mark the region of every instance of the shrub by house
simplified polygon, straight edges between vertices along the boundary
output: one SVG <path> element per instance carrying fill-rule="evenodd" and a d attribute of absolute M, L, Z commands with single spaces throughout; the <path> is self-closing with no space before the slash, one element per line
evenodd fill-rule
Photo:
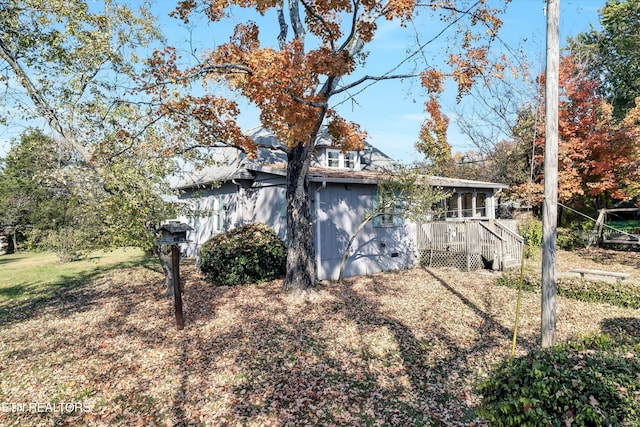
<path fill-rule="evenodd" d="M 284 276 L 286 267 L 286 246 L 273 229 L 262 223 L 253 223 L 245 225 L 215 236 L 203 244 L 200 253 L 200 269 L 205 276 L 206 281 L 214 285 L 232 285 L 267 281 Z"/>

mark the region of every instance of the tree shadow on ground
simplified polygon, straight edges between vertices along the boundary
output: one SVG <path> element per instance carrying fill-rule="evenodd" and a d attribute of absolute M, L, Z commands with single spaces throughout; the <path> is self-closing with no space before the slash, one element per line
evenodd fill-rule
<path fill-rule="evenodd" d="M 139 261 L 124 261 L 105 266 L 98 267 L 73 275 L 64 275 L 59 281 L 43 286 L 33 283 L 19 283 L 12 286 L 0 288 L 0 296 L 7 299 L 0 303 L 0 324 L 5 326 L 32 319 L 42 314 L 43 310 L 63 316 L 72 313 L 89 310 L 98 298 L 93 289 L 88 286 L 100 278 L 118 270 L 136 267 L 142 267 L 149 270 L 158 271 L 159 267 L 154 264 L 158 262 L 152 257 L 145 257 Z"/>
<path fill-rule="evenodd" d="M 145 371 L 148 366 L 145 358 L 152 357 L 159 352 L 171 355 L 173 330 L 167 301 L 162 294 L 164 281 L 154 263 L 154 258 L 139 261 L 118 263 L 82 275 L 66 278 L 53 291 L 37 296 L 34 301 L 20 301 L 12 308 L 0 307 L 0 312 L 5 316 L 2 326 L 12 331 L 9 340 L 0 347 L 0 355 L 6 368 L 2 374 L 11 379 L 18 367 L 25 372 L 18 382 L 24 381 L 52 402 L 91 402 L 90 416 L 100 425 L 158 425 L 170 415 L 165 412 L 167 407 L 162 396 L 149 391 L 149 385 L 168 381 L 156 372 Z M 57 411 L 44 413 L 32 412 L 0 414 L 0 425 L 6 421 L 13 425 L 75 425 L 87 423 L 82 412 Z M 0 390 L 0 400 L 20 401 L 17 395 L 5 390 Z M 34 318 L 39 318 L 37 322 L 25 322 Z M 27 388 L 21 392 L 35 393 Z M 13 392 L 21 393 L 17 387 Z"/>
<path fill-rule="evenodd" d="M 186 306 L 192 307 L 186 314 L 187 324 L 203 324 L 225 314 L 221 311 L 229 310 L 239 314 L 213 336 L 200 333 L 188 335 L 181 343 L 181 373 L 180 386 L 175 395 L 173 412 L 181 426 L 196 423 L 188 408 L 205 399 L 225 410 L 214 421 L 222 425 L 241 423 L 331 425 L 342 424 L 391 425 L 464 425 L 476 420 L 475 403 L 469 394 L 479 369 L 469 361 L 500 358 L 513 333 L 493 318 L 490 313 L 466 297 L 455 286 L 430 271 L 434 286 L 439 286 L 459 300 L 476 317 L 473 337 L 461 340 L 445 326 L 430 319 L 428 326 L 418 329 L 394 316 L 378 297 L 392 298 L 403 295 L 399 286 L 387 283 L 385 274 L 371 276 L 366 289 L 357 287 L 357 280 L 346 279 L 342 285 L 330 284 L 322 289 L 323 299 L 292 302 L 291 297 L 280 291 L 273 293 L 274 287 L 265 286 L 261 294 L 270 301 L 268 305 L 261 304 L 262 296 L 253 301 L 235 300 L 239 290 L 227 287 L 206 289 L 187 284 Z M 348 337 L 332 335 L 332 325 L 338 325 L 343 336 L 346 324 L 353 328 L 353 336 Z M 196 309 L 197 301 L 190 301 L 190 292 L 208 302 L 205 309 Z M 225 384 L 214 385 L 221 375 L 226 378 Z M 210 394 L 217 387 L 222 387 L 218 396 Z M 375 340 L 383 341 L 383 346 L 376 347 Z M 521 337 L 521 345 L 531 344 Z"/>
<path fill-rule="evenodd" d="M 0 255 L 0 265 L 6 264 L 10 264 L 16 261 L 18 261 L 23 259 L 26 257 L 21 256 L 17 256 L 13 254 L 8 254 L 11 256 L 4 256 Z"/>
<path fill-rule="evenodd" d="M 618 264 L 625 265 L 640 269 L 640 252 L 637 250 L 626 250 L 618 251 L 610 249 L 596 248 L 590 248 L 588 249 L 583 249 L 576 251 L 578 255 L 586 259 L 589 259 L 601 265 L 613 265 Z"/>
<path fill-rule="evenodd" d="M 476 338 L 469 337 L 462 341 L 448 330 L 447 325 L 430 323 L 426 335 L 417 337 L 413 328 L 393 317 L 384 314 L 383 307 L 377 302 L 369 299 L 347 287 L 347 292 L 339 292 L 342 298 L 354 305 L 352 298 L 363 299 L 364 306 L 369 307 L 370 311 L 369 315 L 375 325 L 384 325 L 391 331 L 399 347 L 405 373 L 410 379 L 412 391 L 427 406 L 423 406 L 424 414 L 432 413 L 437 423 L 470 422 L 476 418 L 473 405 L 469 398 L 469 381 L 477 376 L 476 367 L 469 363 L 471 359 L 481 359 L 488 353 L 496 353 L 502 343 L 510 338 L 512 332 L 500 324 L 488 313 L 472 302 L 447 282 L 431 270 L 425 270 L 438 284 L 458 299 L 480 319 L 476 328 Z M 384 288 L 398 289 L 394 286 L 390 287 L 385 284 L 383 275 L 374 277 L 373 282 L 380 293 L 385 293 Z"/>
<path fill-rule="evenodd" d="M 604 319 L 601 323 L 601 328 L 603 332 L 609 334 L 614 342 L 621 344 L 627 344 L 632 346 L 636 346 L 640 345 L 640 318 L 626 317 L 622 318 L 610 318 Z"/>

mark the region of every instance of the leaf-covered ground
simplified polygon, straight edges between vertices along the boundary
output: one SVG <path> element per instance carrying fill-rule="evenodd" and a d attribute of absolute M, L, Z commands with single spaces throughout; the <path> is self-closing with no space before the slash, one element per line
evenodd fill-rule
<path fill-rule="evenodd" d="M 283 425 L 485 425 L 473 412 L 479 398 L 473 386 L 493 364 L 510 354 L 517 291 L 494 285 L 495 276 L 485 272 L 464 273 L 446 269 L 420 269 L 348 279 L 341 285 L 325 282 L 312 294 L 297 298 L 282 292 L 281 280 L 252 286 L 214 288 L 204 283 L 192 267 L 183 267 L 185 330 L 175 330 L 172 300 L 163 297 L 162 275 L 146 268 L 125 268 L 96 279 L 86 285 L 59 292 L 35 305 L 23 300 L 1 308 L 0 349 L 0 425 Z M 640 321 L 640 310 L 622 309 L 603 304 L 589 304 L 558 297 L 558 338 L 562 340 L 613 328 L 618 324 Z M 521 354 L 539 342 L 540 294 L 524 293 L 517 350 Z M 617 263 L 609 268 L 627 269 L 628 265 Z"/>

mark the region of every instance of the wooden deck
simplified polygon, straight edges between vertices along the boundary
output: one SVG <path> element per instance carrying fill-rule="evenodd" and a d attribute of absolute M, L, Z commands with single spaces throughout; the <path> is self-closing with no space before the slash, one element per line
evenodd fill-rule
<path fill-rule="evenodd" d="M 520 265 L 524 240 L 523 238 L 496 220 L 490 221 L 466 220 L 462 221 L 432 222 L 423 224 L 418 227 L 418 234 L 417 245 L 420 264 L 428 266 L 447 266 L 456 267 L 462 270 L 469 271 L 488 267 L 495 270 L 503 270 Z"/>

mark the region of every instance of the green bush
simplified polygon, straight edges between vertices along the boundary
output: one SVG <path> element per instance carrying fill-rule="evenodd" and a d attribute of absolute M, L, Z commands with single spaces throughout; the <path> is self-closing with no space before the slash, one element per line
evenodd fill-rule
<path fill-rule="evenodd" d="M 581 279 L 566 278 L 558 281 L 558 295 L 577 300 L 588 302 L 606 303 L 620 307 L 636 309 L 640 309 L 640 293 L 634 285 L 627 283 L 616 282 L 616 283 L 590 281 Z"/>
<path fill-rule="evenodd" d="M 520 278 L 520 270 L 513 269 L 502 273 L 496 280 L 497 285 L 511 288 L 516 290 L 519 288 Z M 522 280 L 522 290 L 534 292 L 541 290 L 541 277 L 530 271 L 525 271 Z"/>
<path fill-rule="evenodd" d="M 206 281 L 215 285 L 232 285 L 258 282 L 271 280 L 283 276 L 286 270 L 286 247 L 274 230 L 262 223 L 255 223 L 245 225 L 215 236 L 203 244 L 200 251 L 200 270 L 204 273 Z"/>
<path fill-rule="evenodd" d="M 570 251 L 578 248 L 582 248 L 586 247 L 587 241 L 584 236 L 583 233 L 578 230 L 559 228 L 557 236 L 557 248 Z"/>
<path fill-rule="evenodd" d="M 542 350 L 535 350 L 523 357 L 506 360 L 490 374 L 488 379 L 478 385 L 478 390 L 484 396 L 477 412 L 493 426 L 640 426 L 640 357 L 623 347 L 617 350 L 611 350 L 611 343 L 607 336 L 590 338 L 578 344 L 574 343 Z"/>
<path fill-rule="evenodd" d="M 577 278 L 561 278 L 557 280 L 557 295 L 584 302 L 601 303 L 605 303 L 620 307 L 636 309 L 640 309 L 640 294 L 637 288 L 634 284 L 621 282 L 612 283 L 601 281 L 593 281 Z M 518 289 L 519 281 L 519 271 L 512 270 L 504 273 L 496 279 L 496 284 L 500 286 L 505 286 L 514 289 Z M 525 272 L 523 279 L 523 290 L 528 291 L 539 291 L 541 288 L 541 277 L 531 272 Z"/>
<path fill-rule="evenodd" d="M 44 249 L 56 253 L 60 262 L 70 262 L 85 258 L 91 251 L 97 248 L 96 242 L 98 238 L 96 233 L 79 228 L 70 227 L 66 227 L 59 230 L 49 230 L 34 232 L 32 233 L 28 242 L 31 249 Z"/>
<path fill-rule="evenodd" d="M 525 238 L 527 244 L 526 249 L 525 257 L 530 258 L 533 254 L 535 249 L 541 248 L 543 235 L 542 228 L 542 221 L 530 218 L 525 221 L 526 222 L 519 224 L 518 231 L 521 236 Z"/>
<path fill-rule="evenodd" d="M 573 223 L 570 228 L 558 228 L 557 239 L 557 244 L 558 248 L 566 250 L 573 250 L 579 248 L 585 248 L 588 244 L 590 235 L 594 226 L 593 222 L 587 221 L 588 222 L 577 223 Z"/>

